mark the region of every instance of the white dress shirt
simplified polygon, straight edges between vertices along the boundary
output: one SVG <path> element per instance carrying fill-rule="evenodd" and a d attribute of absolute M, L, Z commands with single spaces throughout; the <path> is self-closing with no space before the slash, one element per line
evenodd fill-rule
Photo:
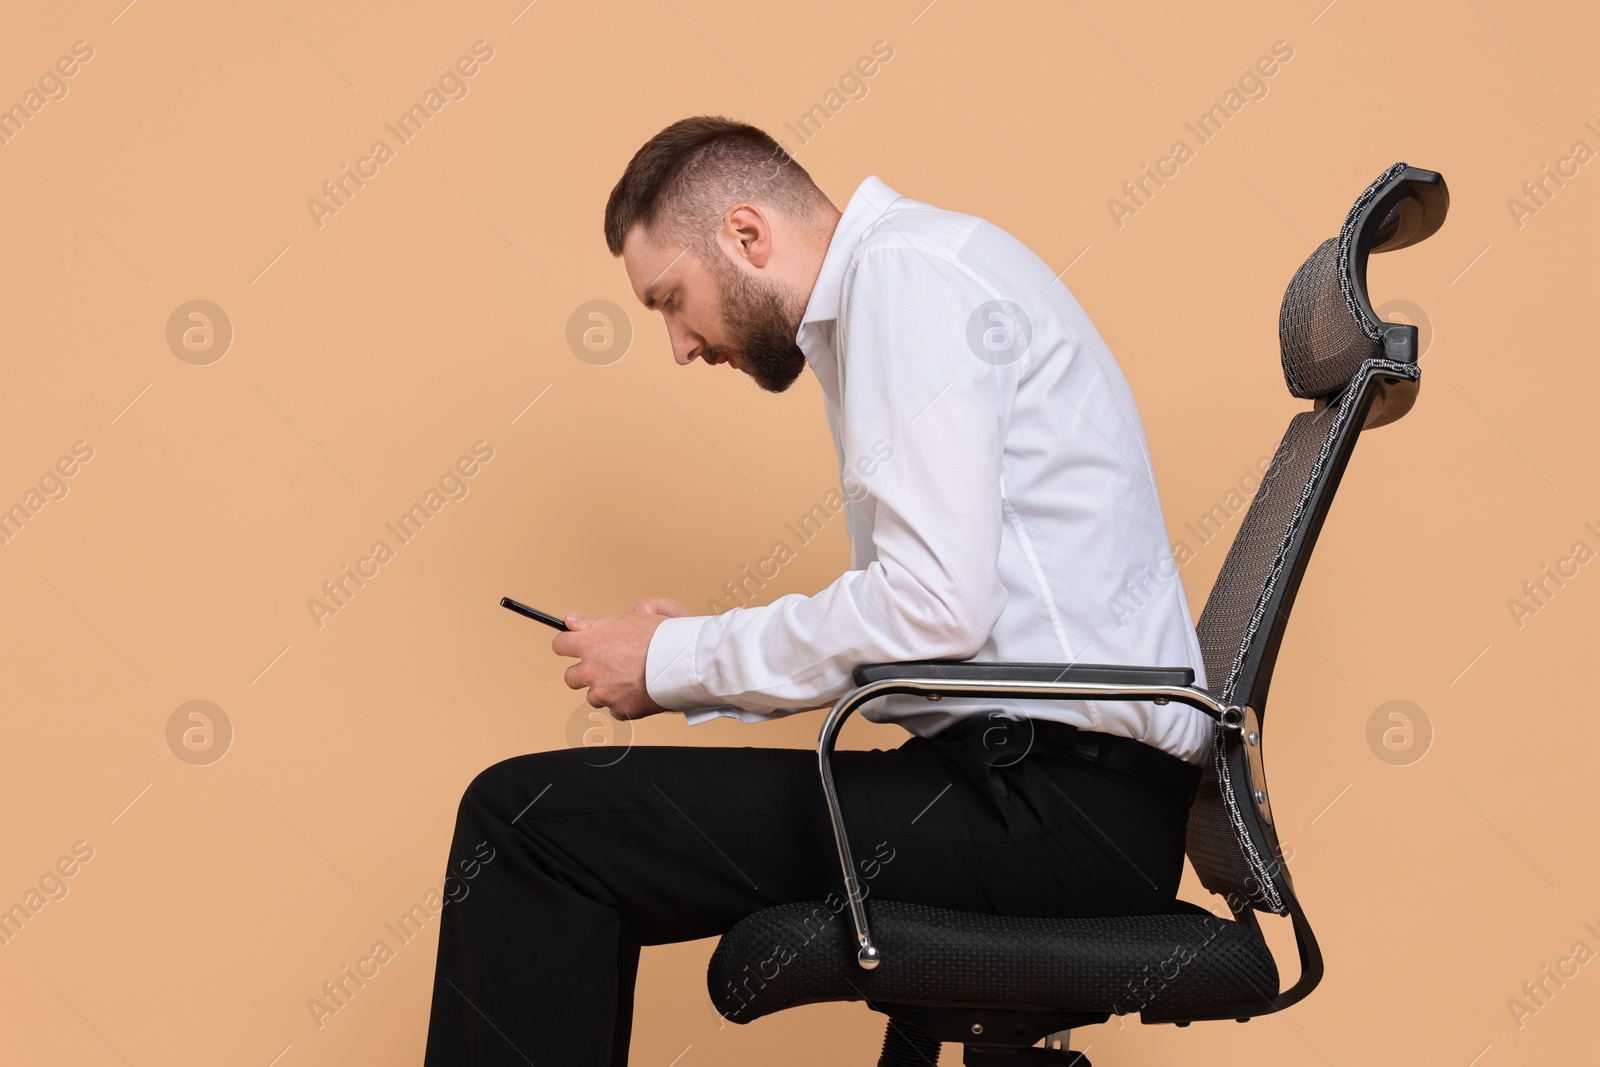
<path fill-rule="evenodd" d="M 828 704 L 853 687 L 852 669 L 867 663 L 935 659 L 1192 667 L 1204 686 L 1203 662 L 1162 514 L 1142 424 L 1127 381 L 1087 315 L 1050 268 L 1010 234 L 980 219 L 905 199 L 872 176 L 853 195 L 830 242 L 796 339 L 820 383 L 842 475 L 851 568 L 824 589 L 712 615 L 669 619 L 657 627 L 648 650 L 645 681 L 651 698 L 697 723 L 725 714 L 751 722 Z M 930 701 L 905 694 L 870 703 L 861 713 L 927 736 L 962 717 L 989 712 L 1056 720 L 1137 739 L 1198 764 L 1210 745 L 1211 719 L 1179 704 L 1001 699 Z"/>

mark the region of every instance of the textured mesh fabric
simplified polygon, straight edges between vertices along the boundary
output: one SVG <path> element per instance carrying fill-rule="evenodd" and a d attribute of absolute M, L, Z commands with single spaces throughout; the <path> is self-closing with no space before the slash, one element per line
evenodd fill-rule
<path fill-rule="evenodd" d="M 1346 307 L 1339 283 L 1338 240 L 1331 238 L 1323 242 L 1295 273 L 1282 302 L 1279 329 L 1283 368 L 1289 391 L 1297 397 L 1314 398 L 1338 391 L 1349 379 L 1351 372 L 1364 360 L 1381 354 L 1381 343 L 1368 337 Z"/>
<path fill-rule="evenodd" d="M 1237 533 L 1196 627 L 1211 691 L 1226 705 L 1245 699 L 1237 691 L 1242 661 L 1248 649 L 1253 622 L 1267 591 L 1274 564 L 1291 532 L 1291 521 L 1299 511 L 1324 445 L 1330 441 L 1342 407 L 1332 404 L 1321 411 L 1300 413 L 1292 420 Z M 1246 902 L 1279 913 L 1283 908 L 1266 868 L 1269 858 L 1261 856 L 1238 827 L 1240 797 L 1222 748 L 1227 739 L 1218 729 L 1214 757 L 1206 762 L 1187 826 L 1187 853 L 1204 886 L 1242 908 Z"/>
<path fill-rule="evenodd" d="M 858 967 L 848 913 L 836 914 L 821 902 L 770 907 L 745 918 L 723 937 L 709 963 L 708 984 L 714 1004 L 728 1019 L 742 1023 L 795 1005 L 823 1001 L 866 999 L 891 1003 L 1114 1013 L 1153 1012 L 1165 1017 L 1248 1004 L 1258 1008 L 1278 992 L 1277 966 L 1262 940 L 1245 925 L 1201 913 L 1105 918 L 1051 919 L 987 916 L 886 901 L 872 901 L 869 917 L 884 958 L 879 967 L 869 972 Z"/>
<path fill-rule="evenodd" d="M 1373 247 L 1377 248 L 1393 236 L 1400 220 L 1401 208 L 1397 202 L 1387 213 L 1374 235 Z"/>
<path fill-rule="evenodd" d="M 1297 270 L 1285 294 L 1280 311 L 1279 336 L 1283 370 L 1290 393 L 1301 398 L 1318 398 L 1341 390 L 1364 360 L 1383 356 L 1381 325 L 1362 313 L 1357 297 L 1357 282 L 1350 271 L 1350 252 L 1364 208 L 1406 166 L 1399 162 L 1379 176 L 1355 201 L 1337 237 L 1323 242 Z M 1398 203 L 1387 212 L 1376 232 L 1376 245 L 1393 234 L 1400 218 Z"/>
<path fill-rule="evenodd" d="M 1316 506 L 1315 493 L 1355 410 L 1354 388 L 1319 411 L 1302 412 L 1294 417 L 1237 533 L 1196 627 L 1210 687 L 1222 702 L 1233 705 L 1250 699 L 1244 672 L 1249 655 L 1273 623 L 1266 616 L 1276 590 L 1293 562 L 1288 551 Z M 1272 857 L 1262 855 L 1244 826 L 1247 787 L 1224 750 L 1228 739 L 1218 728 L 1214 758 L 1207 762 L 1188 823 L 1187 852 L 1204 886 L 1229 900 L 1282 914 L 1286 909 L 1274 882 Z M 1371 371 L 1413 379 L 1420 375 L 1417 366 L 1378 359 L 1359 367 L 1354 378 L 1362 382 Z"/>
<path fill-rule="evenodd" d="M 1293 418 L 1241 524 L 1196 626 L 1211 691 L 1229 705 L 1245 697 L 1236 690 L 1240 665 L 1247 650 L 1245 639 L 1280 547 L 1284 544 L 1320 453 L 1341 410 L 1341 405 L 1330 405 L 1319 412 L 1302 412 Z"/>

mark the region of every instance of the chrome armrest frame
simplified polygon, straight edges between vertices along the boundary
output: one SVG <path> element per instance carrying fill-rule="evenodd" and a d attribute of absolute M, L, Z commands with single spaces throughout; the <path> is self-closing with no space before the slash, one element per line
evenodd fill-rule
<path fill-rule="evenodd" d="M 864 970 L 876 969 L 883 955 L 872 939 L 863 897 L 854 873 L 854 864 L 831 767 L 831 759 L 838 736 L 846 719 L 869 700 L 893 694 L 920 694 L 931 700 L 950 697 L 1012 696 L 1045 699 L 1103 699 L 1127 701 L 1179 702 L 1199 709 L 1229 729 L 1239 730 L 1244 720 L 1244 709 L 1218 702 L 1208 691 L 1197 687 L 1077 682 L 1014 682 L 991 680 L 948 681 L 920 678 L 888 678 L 860 686 L 839 697 L 822 724 L 818 745 L 819 770 L 858 944 L 857 962 Z"/>

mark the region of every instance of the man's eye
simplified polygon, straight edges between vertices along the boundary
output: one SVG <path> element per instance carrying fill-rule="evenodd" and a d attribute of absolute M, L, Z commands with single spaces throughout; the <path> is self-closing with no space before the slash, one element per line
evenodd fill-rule
<path fill-rule="evenodd" d="M 676 300 L 676 292 L 668 296 L 662 304 L 663 310 L 673 306 Z"/>

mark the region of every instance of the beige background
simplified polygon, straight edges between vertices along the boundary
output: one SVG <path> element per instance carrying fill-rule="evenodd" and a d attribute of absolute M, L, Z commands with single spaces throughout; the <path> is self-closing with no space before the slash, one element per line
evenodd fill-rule
<path fill-rule="evenodd" d="M 1294 410 L 1276 366 L 1276 309 L 1292 272 L 1377 172 L 1398 159 L 1445 173 L 1455 201 L 1445 230 L 1421 247 L 1374 261 L 1374 301 L 1409 300 L 1432 325 L 1415 412 L 1361 442 L 1307 579 L 1274 689 L 1270 751 L 1275 808 L 1329 965 L 1322 989 L 1282 1017 L 1178 1029 L 1113 1024 L 1081 1033 L 1097 1063 L 1544 1064 L 1592 1059 L 1600 968 L 1585 966 L 1519 1027 L 1506 1002 L 1582 943 L 1600 951 L 1600 866 L 1594 855 L 1596 727 L 1586 683 L 1600 605 L 1600 569 L 1587 565 L 1519 629 L 1506 602 L 1581 541 L 1600 551 L 1600 479 L 1592 464 L 1594 243 L 1600 176 L 1586 166 L 1519 228 L 1506 201 L 1581 140 L 1600 150 L 1594 10 L 1491 0 L 1226 5 L 811 3 L 774 8 L 708 0 L 362 5 L 102 1 L 10 7 L 0 39 L 0 103 L 19 101 L 77 40 L 94 54 L 0 151 L 5 390 L 0 395 L 0 506 L 19 502 L 78 440 L 94 454 L 0 551 L 4 676 L 0 906 L 20 901 L 77 841 L 94 855 L 0 952 L 0 1059 L 7 1063 L 316 1065 L 420 1062 L 438 920 L 318 1030 L 305 1003 L 440 879 L 457 797 L 474 772 L 507 755 L 581 742 L 587 723 L 542 629 L 494 607 L 503 592 L 558 610 L 614 611 L 649 593 L 703 605 L 837 482 L 819 394 L 810 380 L 776 398 L 732 374 L 673 365 L 660 322 L 638 310 L 600 235 L 603 200 L 635 147 L 673 118 L 723 112 L 778 132 L 839 204 L 871 173 L 912 197 L 993 219 L 1059 268 L 1120 359 L 1141 404 L 1175 540 L 1273 447 Z M 720 1025 L 704 991 L 708 941 L 645 952 L 634 1064 L 872 1063 L 882 1026 L 862 1005 L 811 1006 L 745 1027 Z M 495 450 L 469 487 L 319 630 L 305 605 L 478 440 Z M 1280 39 L 1295 53 L 1229 126 L 1119 230 L 1105 203 L 1174 141 Z M 494 58 L 320 230 L 306 205 L 480 39 Z M 753 727 L 661 717 L 639 725 L 638 743 L 811 746 L 816 716 Z M 567 348 L 568 316 L 596 298 L 627 306 L 637 333 L 624 359 L 596 367 Z M 224 308 L 235 337 L 220 361 L 192 366 L 167 346 L 168 316 L 195 298 Z M 235 734 L 223 760 L 194 766 L 168 748 L 168 719 L 191 699 L 220 706 Z M 804 147 L 783 133 L 880 40 L 894 56 Z M 1424 759 L 1369 746 L 1368 719 L 1388 700 L 1412 701 L 1434 734 Z M 842 525 L 830 526 L 764 593 L 816 590 L 847 563 Z M 1226 550 L 1217 540 L 1183 570 L 1197 611 Z M 850 744 L 895 743 L 895 729 L 858 724 Z"/>

